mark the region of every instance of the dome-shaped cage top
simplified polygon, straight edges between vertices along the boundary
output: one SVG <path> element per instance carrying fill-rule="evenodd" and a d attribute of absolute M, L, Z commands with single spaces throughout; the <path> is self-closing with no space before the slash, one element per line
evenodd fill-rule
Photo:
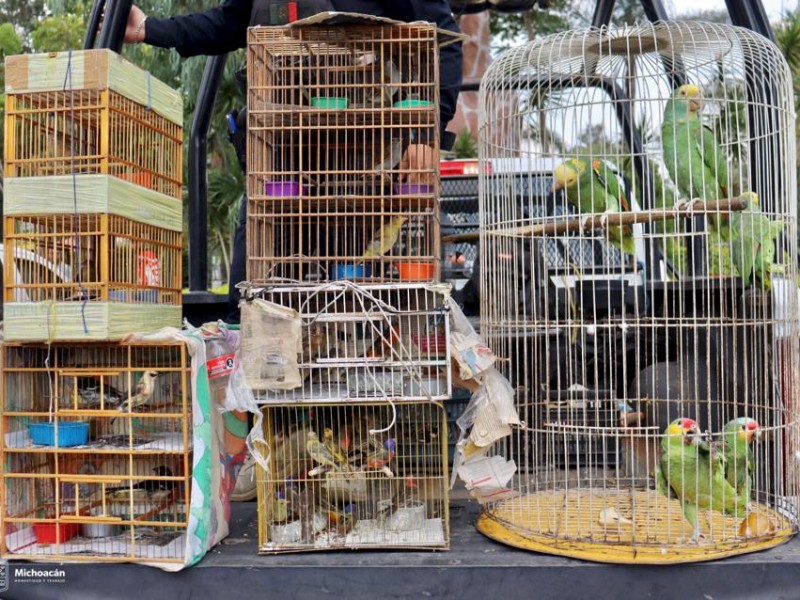
<path fill-rule="evenodd" d="M 794 97 L 789 67 L 773 43 L 747 30 L 726 25 L 680 22 L 564 32 L 503 53 L 490 67 L 481 84 L 480 158 L 492 167 L 480 169 L 480 251 L 481 333 L 502 360 L 502 369 L 516 391 L 518 413 L 525 426 L 493 449 L 515 463 L 516 473 L 508 485 L 514 494 L 484 507 L 483 519 L 510 529 L 519 545 L 604 560 L 591 549 L 603 544 L 607 560 L 657 562 L 707 559 L 775 544 L 793 534 L 798 525 L 798 381 L 797 198 Z M 705 502 L 696 489 L 676 491 L 675 479 L 695 476 L 675 467 L 661 492 L 655 484 L 672 440 L 667 427 L 678 417 L 695 420 L 699 437 L 680 453 L 679 466 L 697 447 L 710 471 L 727 468 L 749 486 L 736 489 L 737 507 Z M 765 434 L 757 444 L 747 431 L 749 460 L 717 460 L 726 441 L 726 424 L 751 418 Z M 709 513 L 707 524 L 692 516 L 692 507 Z"/>

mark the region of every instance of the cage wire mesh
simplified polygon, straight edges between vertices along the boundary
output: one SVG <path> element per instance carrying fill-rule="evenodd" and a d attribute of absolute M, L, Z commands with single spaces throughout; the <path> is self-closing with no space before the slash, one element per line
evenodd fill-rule
<path fill-rule="evenodd" d="M 520 468 L 511 484 L 513 497 L 484 505 L 478 528 L 488 535 L 521 547 L 602 561 L 666 563 L 709 559 L 773 546 L 792 537 L 798 526 L 797 450 L 798 328 L 795 121 L 791 74 L 778 49 L 764 38 L 737 27 L 690 22 L 568 31 L 505 52 L 488 69 L 481 86 L 480 158 L 493 160 L 494 174 L 481 169 L 481 333 L 503 362 L 503 370 L 518 391 L 519 416 L 528 426 L 493 450 L 514 459 Z"/>
<path fill-rule="evenodd" d="M 242 310 L 242 362 L 248 385 L 252 388 L 257 401 L 265 403 L 285 403 L 337 401 L 347 402 L 395 399 L 399 401 L 448 399 L 451 392 L 448 304 L 449 285 L 394 284 L 355 285 L 349 282 L 332 282 L 327 284 L 298 286 L 288 285 L 251 289 L 247 296 L 250 301 Z M 268 305 L 257 303 L 256 298 L 288 310 L 295 328 L 281 326 L 288 321 Z M 287 348 L 289 354 L 275 353 L 275 348 Z"/>
<path fill-rule="evenodd" d="M 269 472 L 259 466 L 257 472 L 260 553 L 311 550 L 373 548 L 447 548 L 449 544 L 446 433 L 447 425 L 442 404 L 433 402 L 409 403 L 393 406 L 384 402 L 377 404 L 264 407 L 264 432 L 269 451 Z"/>
<path fill-rule="evenodd" d="M 410 165 L 410 159 L 402 160 L 410 145 L 427 144 L 438 157 L 439 137 L 439 106 L 437 32 L 432 24 L 404 24 L 251 28 L 248 43 L 248 281 L 261 282 L 279 278 L 309 281 L 352 279 L 436 281 L 439 267 L 438 161 L 433 160 L 428 167 Z"/>
<path fill-rule="evenodd" d="M 191 366 L 184 344 L 80 344 L 22 345 L 6 343 L 3 347 L 3 391 L 2 450 L 5 467 L 3 474 L 2 553 L 4 559 L 183 562 L 190 493 L 192 451 L 190 377 Z"/>

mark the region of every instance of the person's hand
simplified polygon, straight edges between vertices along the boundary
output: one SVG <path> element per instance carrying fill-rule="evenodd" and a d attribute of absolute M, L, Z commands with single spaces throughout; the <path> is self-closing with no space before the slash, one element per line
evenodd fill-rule
<path fill-rule="evenodd" d="M 402 158 L 400 166 L 402 170 L 406 171 L 405 176 L 401 176 L 401 183 L 432 185 L 434 182 L 434 170 L 439 159 L 438 152 L 429 146 L 422 144 L 410 144 L 407 148 Z"/>
<path fill-rule="evenodd" d="M 135 5 L 132 5 L 128 17 L 123 39 L 124 43 L 140 43 L 144 41 L 145 35 L 145 25 L 144 21 L 146 17 L 145 13 Z"/>

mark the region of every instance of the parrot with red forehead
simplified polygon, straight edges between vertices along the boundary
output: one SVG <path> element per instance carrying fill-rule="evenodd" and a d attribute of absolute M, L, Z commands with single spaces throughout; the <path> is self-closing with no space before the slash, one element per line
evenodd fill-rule
<path fill-rule="evenodd" d="M 682 417 L 674 420 L 667 426 L 662 437 L 662 454 L 656 469 L 656 479 L 658 491 L 665 496 L 677 498 L 681 503 L 684 516 L 693 528 L 692 541 L 697 542 L 701 536 L 698 518 L 698 511 L 711 509 L 730 516 L 743 517 L 747 510 L 747 501 L 743 501 L 734 488 L 725 477 L 724 457 L 712 449 L 702 437 L 697 424 L 694 420 Z"/>
<path fill-rule="evenodd" d="M 759 425 L 754 419 L 747 417 L 739 417 L 728 422 L 723 431 L 723 447 L 722 452 L 725 462 L 725 477 L 727 481 L 734 489 L 743 502 L 749 502 L 751 496 L 752 476 L 754 465 L 754 459 L 751 444 L 760 437 L 760 430 Z"/>

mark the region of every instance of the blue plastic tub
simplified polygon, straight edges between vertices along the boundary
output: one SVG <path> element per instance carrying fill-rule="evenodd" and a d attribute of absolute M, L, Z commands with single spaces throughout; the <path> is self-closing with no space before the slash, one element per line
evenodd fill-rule
<path fill-rule="evenodd" d="M 362 278 L 371 276 L 371 266 L 360 264 L 356 265 L 352 264 L 337 264 L 335 270 L 335 279 L 340 280 L 360 279 Z"/>
<path fill-rule="evenodd" d="M 58 425 L 58 447 L 67 447 L 78 446 L 86 444 L 88 440 L 89 430 L 89 423 L 61 422 Z M 56 424 L 49 422 L 28 424 L 30 436 L 34 444 L 49 446 L 56 446 Z"/>

